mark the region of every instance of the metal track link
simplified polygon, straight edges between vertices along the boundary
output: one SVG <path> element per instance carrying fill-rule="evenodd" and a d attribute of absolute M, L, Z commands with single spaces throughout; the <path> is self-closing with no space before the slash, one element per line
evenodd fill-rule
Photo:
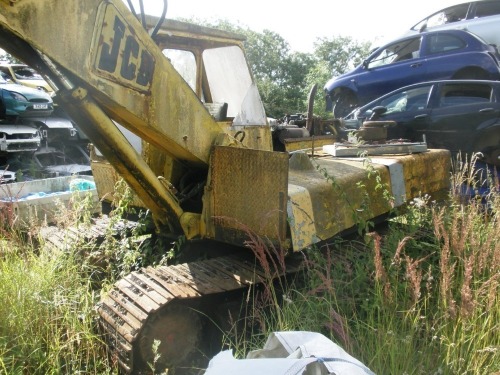
<path fill-rule="evenodd" d="M 41 227 L 40 234 L 45 246 L 48 246 L 54 250 L 63 251 L 74 248 L 74 246 L 79 245 L 83 247 L 96 247 L 100 245 L 108 235 L 117 238 L 124 236 L 129 236 L 137 225 L 134 221 L 120 220 L 114 221 L 107 216 L 102 216 L 97 218 L 93 218 L 89 224 L 82 224 L 78 226 L 73 226 L 64 228 L 60 228 L 56 226 L 51 226 Z"/>
<path fill-rule="evenodd" d="M 112 289 L 100 302 L 97 309 L 101 319 L 100 323 L 109 344 L 122 370 L 126 373 L 134 372 L 134 349 L 141 331 L 149 319 L 174 300 L 192 300 L 206 296 L 219 294 L 242 289 L 269 279 L 263 269 L 250 257 L 232 255 L 217 258 L 170 266 L 148 267 L 132 273 L 114 284 Z M 274 272 L 273 278 L 278 278 L 288 274 L 294 273 L 300 268 L 301 262 L 291 259 L 284 270 Z"/>

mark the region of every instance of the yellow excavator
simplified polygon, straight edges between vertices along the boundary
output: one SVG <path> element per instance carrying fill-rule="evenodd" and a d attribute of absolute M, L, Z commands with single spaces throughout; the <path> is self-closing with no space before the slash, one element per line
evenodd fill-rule
<path fill-rule="evenodd" d="M 297 269 L 293 255 L 319 245 L 355 226 L 358 220 L 375 220 L 422 194 L 436 195 L 448 189 L 451 154 L 447 150 L 416 149 L 385 145 L 381 152 L 363 151 L 363 156 L 343 154 L 336 147 L 336 126 L 318 126 L 310 116 L 305 126 L 288 125 L 276 126 L 269 123 L 243 49 L 244 39 L 237 34 L 168 19 L 163 14 L 159 17 L 148 16 L 135 10 L 131 1 L 111 0 L 0 0 L 0 47 L 39 71 L 54 89 L 56 102 L 63 107 L 93 143 L 92 168 L 100 197 L 110 194 L 118 177 L 123 178 L 135 193 L 136 204 L 147 208 L 152 214 L 157 232 L 174 240 L 182 238 L 188 260 L 184 263 L 140 269 L 119 280 L 109 293 L 105 294 L 97 307 L 110 350 L 125 374 L 147 372 L 152 362 L 160 369 L 184 365 L 201 346 L 207 334 L 206 318 L 222 326 L 224 304 L 232 294 L 242 291 L 266 277 L 265 271 L 249 258 L 248 239 L 260 238 L 288 261 L 275 274 L 280 277 Z M 161 343 L 153 354 L 155 339 Z M 152 361 L 159 352 L 159 360 Z"/>

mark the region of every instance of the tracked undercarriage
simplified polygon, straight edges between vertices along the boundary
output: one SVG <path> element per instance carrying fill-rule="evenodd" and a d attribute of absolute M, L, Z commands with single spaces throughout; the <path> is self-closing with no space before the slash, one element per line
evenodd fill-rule
<path fill-rule="evenodd" d="M 303 265 L 301 253 L 280 260 L 267 258 L 263 261 L 265 269 L 248 248 L 235 254 L 168 266 L 146 267 L 133 272 L 116 282 L 103 296 L 96 307 L 100 317 L 99 326 L 109 347 L 111 355 L 125 374 L 151 373 L 151 365 L 158 372 L 168 368 L 171 373 L 194 374 L 206 365 L 211 356 L 221 349 L 221 335 L 243 321 L 249 308 L 249 291 L 253 297 L 266 285 L 296 275 Z M 102 246 L 107 235 L 119 238 L 132 234 L 135 223 L 125 220 L 111 222 L 107 216 L 92 219 L 92 225 L 60 229 L 52 226 L 43 228 L 41 232 L 45 245 L 59 251 L 81 247 L 76 244 L 87 244 L 89 252 Z"/>
<path fill-rule="evenodd" d="M 234 303 L 244 303 L 244 293 L 250 287 L 265 281 L 269 282 L 269 276 L 251 257 L 226 256 L 217 258 L 172 266 L 150 267 L 134 272 L 117 282 L 107 296 L 101 300 L 98 307 L 102 326 L 106 334 L 108 343 L 112 346 L 122 369 L 131 373 L 146 369 L 148 363 L 154 364 L 153 346 L 155 340 L 159 340 L 158 352 L 160 356 L 156 364 L 159 368 L 174 366 L 180 368 L 194 364 L 201 365 L 210 352 L 208 340 L 216 338 L 209 335 L 225 326 L 231 318 L 238 319 L 224 311 L 224 306 L 234 307 Z M 300 263 L 288 261 L 285 270 L 275 276 L 293 275 L 298 269 Z M 220 343 L 214 342 L 214 348 L 220 350 Z M 204 349 L 209 352 L 201 353 Z"/>

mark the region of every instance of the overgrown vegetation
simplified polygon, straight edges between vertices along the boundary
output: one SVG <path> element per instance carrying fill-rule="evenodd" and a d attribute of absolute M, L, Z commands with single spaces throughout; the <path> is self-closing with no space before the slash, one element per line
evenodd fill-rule
<path fill-rule="evenodd" d="M 264 305 L 255 310 L 259 329 L 252 336 L 252 342 L 241 340 L 238 335 L 228 337 L 242 358 L 248 350 L 261 348 L 270 332 L 285 330 L 300 330 L 321 332 L 332 339 L 378 374 L 494 374 L 500 371 L 500 269 L 500 227 L 499 223 L 500 201 L 498 177 L 480 173 L 473 168 L 474 160 L 470 163 L 456 163 L 449 200 L 444 205 L 431 202 L 427 196 L 414 200 L 408 211 L 392 220 L 382 230 L 383 234 L 372 231 L 357 239 L 338 239 L 325 247 L 307 252 L 305 286 L 288 290 L 285 296 L 273 286 L 268 286 Z M 486 183 L 494 189 L 482 197 L 466 198 L 464 192 L 480 190 Z M 363 229 L 367 228 L 366 223 L 360 220 Z"/>
<path fill-rule="evenodd" d="M 254 302 L 251 336 L 235 329 L 225 334 L 224 341 L 241 358 L 250 350 L 260 348 L 270 332 L 284 330 L 303 330 L 321 332 L 332 339 L 378 374 L 491 374 L 500 371 L 500 269 L 500 227 L 499 223 L 500 195 L 495 189 L 482 199 L 463 200 L 461 185 L 466 179 L 476 191 L 482 181 L 468 164 L 456 164 L 449 201 L 444 206 L 423 198 L 414 201 L 407 211 L 389 222 L 386 227 L 372 229 L 363 222 L 364 237 L 337 239 L 328 245 L 305 253 L 307 270 L 300 284 L 278 286 L 268 282 L 264 293 L 249 293 Z M 44 226 L 30 228 L 29 241 L 14 230 L 2 230 L 0 242 L 0 354 L 0 374 L 58 374 L 62 373 L 117 374 L 117 365 L 108 359 L 105 346 L 97 331 L 95 306 L 99 299 L 100 290 L 131 269 L 150 263 L 164 262 L 154 255 L 146 256 L 138 250 L 138 243 L 109 234 L 108 243 L 97 252 L 87 252 L 81 243 L 62 252 L 37 244 L 36 232 Z M 81 225 L 83 231 L 88 218 L 83 204 L 79 215 L 63 211 L 59 225 Z M 249 238 L 249 243 L 262 265 L 266 267 L 266 252 L 273 252 L 261 238 Z M 119 197 L 112 215 L 118 218 L 127 211 L 130 199 L 126 192 Z"/>

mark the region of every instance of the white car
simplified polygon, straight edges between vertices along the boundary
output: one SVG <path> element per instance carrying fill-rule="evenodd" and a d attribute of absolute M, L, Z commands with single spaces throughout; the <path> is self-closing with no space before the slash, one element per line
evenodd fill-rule
<path fill-rule="evenodd" d="M 471 32 L 482 38 L 486 43 L 496 45 L 498 49 L 500 46 L 500 0 L 478 0 L 474 1 L 466 2 L 451 6 L 438 11 L 423 19 L 414 25 L 405 35 L 409 35 L 416 34 L 423 31 L 430 31 L 450 29 L 463 29 Z"/>
<path fill-rule="evenodd" d="M 26 125 L 6 124 L 0 123 L 0 156 L 5 156 L 5 154 L 20 152 L 30 152 L 35 151 L 41 146 L 41 136 L 38 129 Z"/>

